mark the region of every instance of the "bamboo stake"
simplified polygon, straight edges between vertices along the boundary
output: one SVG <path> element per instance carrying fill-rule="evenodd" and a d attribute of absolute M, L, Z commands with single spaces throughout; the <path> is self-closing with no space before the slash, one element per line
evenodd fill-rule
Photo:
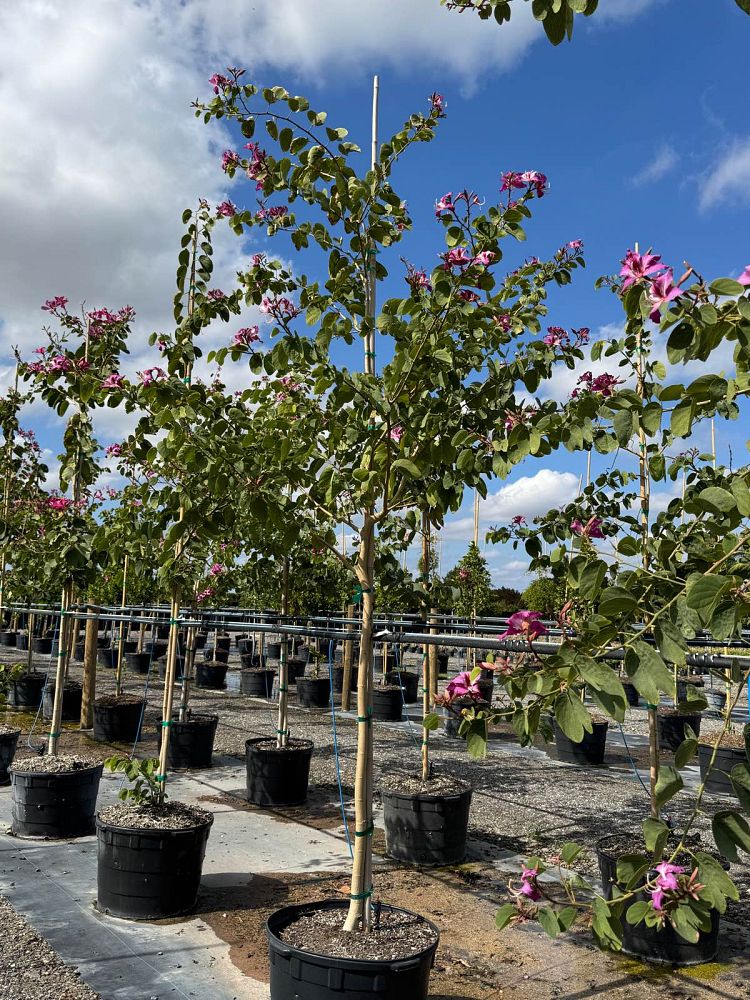
<path fill-rule="evenodd" d="M 127 552 L 124 557 L 123 568 L 123 580 L 121 600 L 121 612 L 123 620 L 120 623 L 119 630 L 118 653 L 116 676 L 116 688 L 115 695 L 119 698 L 122 692 L 122 680 L 124 653 L 125 631 L 125 626 L 124 613 L 126 605 L 127 585 L 127 579 L 129 567 L 129 557 Z"/>
<path fill-rule="evenodd" d="M 9 432 L 5 445 L 5 471 L 3 487 L 3 519 L 6 525 L 9 518 L 10 502 L 11 463 L 13 444 L 13 439 Z M 0 555 L 0 627 L 4 626 L 4 606 L 7 565 L 7 543 L 4 543 Z M 19 376 L 19 368 L 17 363 L 15 368 L 14 385 L 13 393 L 15 398 L 18 392 Z"/>
<path fill-rule="evenodd" d="M 343 670 L 342 693 L 342 711 L 349 711 L 350 707 L 351 683 L 353 652 L 353 641 L 345 638 L 343 646 Z M 346 617 L 349 621 L 355 617 L 356 605 L 349 604 L 346 609 Z M 353 630 L 353 625 L 347 621 L 346 630 L 350 634 Z"/>
<path fill-rule="evenodd" d="M 277 748 L 282 749 L 286 748 L 289 742 L 288 721 L 288 640 L 286 635 L 281 634 L 279 672 L 279 695 L 277 733 Z M 285 555 L 282 565 L 281 614 L 285 619 L 288 614 L 289 600 L 289 574 L 290 570 L 289 559 Z"/>
<path fill-rule="evenodd" d="M 424 593 L 423 604 L 425 621 L 427 617 L 429 603 L 430 581 L 430 523 L 427 514 L 423 512 L 422 523 L 422 554 Z M 423 653 L 422 686 L 423 718 L 429 714 L 431 706 L 431 695 L 429 649 L 429 644 L 423 644 Z M 429 730 L 423 727 L 422 734 L 422 782 L 426 783 L 430 776 L 429 745 Z"/>
<path fill-rule="evenodd" d="M 89 730 L 93 728 L 93 707 L 96 694 L 96 678 L 98 626 L 99 622 L 93 606 L 88 606 L 87 611 L 88 616 L 85 625 L 83 684 L 81 711 L 79 725 L 80 730 Z"/>
<path fill-rule="evenodd" d="M 372 699 L 373 667 L 374 569 L 375 526 L 372 509 L 364 512 L 357 563 L 357 574 L 362 600 L 362 622 L 359 660 L 357 701 L 358 727 L 355 785 L 355 838 L 349 909 L 343 930 L 350 932 L 358 929 L 361 921 L 362 930 L 369 930 L 371 925 L 373 797 Z M 365 341 L 365 374 L 375 375 L 375 345 L 376 271 L 373 248 L 368 246 L 366 301 L 368 323 Z M 375 171 L 378 156 L 377 143 L 378 122 L 379 78 L 375 76 L 373 82 L 371 168 Z"/>

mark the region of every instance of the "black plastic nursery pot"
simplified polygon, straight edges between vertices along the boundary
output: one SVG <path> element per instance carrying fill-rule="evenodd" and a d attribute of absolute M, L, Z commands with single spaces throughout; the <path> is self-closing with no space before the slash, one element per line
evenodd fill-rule
<path fill-rule="evenodd" d="M 698 965 L 714 961 L 718 950 L 719 912 L 713 909 L 711 931 L 701 932 L 697 943 L 690 943 L 675 932 L 668 922 L 663 928 L 649 927 L 642 923 L 632 927 L 623 916 L 621 923 L 623 932 L 622 952 L 650 963 L 682 967 Z M 621 835 L 617 834 L 600 839 L 595 847 L 606 899 L 611 899 L 613 886 L 617 880 L 617 855 L 608 849 L 608 844 L 615 838 L 620 839 Z M 635 897 L 634 901 L 640 898 L 647 899 L 647 894 Z"/>
<path fill-rule="evenodd" d="M 744 749 L 729 747 L 719 747 L 709 774 L 709 767 L 713 753 L 713 746 L 706 744 L 699 744 L 698 755 L 701 778 L 705 783 L 706 790 L 710 792 L 732 796 L 736 794 L 731 783 L 730 776 L 732 768 L 739 764 L 747 764 L 747 758 Z"/>
<path fill-rule="evenodd" d="M 304 660 L 295 658 L 290 658 L 287 663 L 288 685 L 296 685 L 298 678 L 305 675 L 306 662 Z"/>
<path fill-rule="evenodd" d="M 211 648 L 215 647 L 218 650 L 230 651 L 231 642 L 231 636 L 226 635 L 216 637 L 214 642 L 211 643 Z"/>
<path fill-rule="evenodd" d="M 257 738 L 246 740 L 247 797 L 248 801 L 261 807 L 294 806 L 304 803 L 307 798 L 311 757 L 313 752 L 313 742 L 304 740 L 292 740 L 286 748 L 277 748 L 275 739 Z"/>
<path fill-rule="evenodd" d="M 244 638 L 238 638 L 236 643 L 238 651 L 241 655 L 255 652 L 257 645 L 252 639 L 246 637 Z"/>
<path fill-rule="evenodd" d="M 417 702 L 419 695 L 420 676 L 416 673 L 404 670 L 394 670 L 386 674 L 386 683 L 390 685 L 399 685 L 403 690 L 403 701 L 409 704 Z"/>
<path fill-rule="evenodd" d="M 554 732 L 557 755 L 558 760 L 567 763 L 600 766 L 604 763 L 608 728 L 609 722 L 605 721 L 592 721 L 593 729 L 592 733 L 584 732 L 583 740 L 577 743 L 565 735 L 555 721 L 554 725 Z"/>
<path fill-rule="evenodd" d="M 344 669 L 340 664 L 339 666 L 332 666 L 331 673 L 333 688 L 334 693 L 341 694 L 343 691 Z M 350 691 L 355 691 L 358 684 L 358 670 L 356 664 L 352 664 L 350 679 Z"/>
<path fill-rule="evenodd" d="M 15 647 L 17 643 L 18 633 L 15 631 L 2 631 L 0 634 L 0 646 L 5 647 Z"/>
<path fill-rule="evenodd" d="M 94 829 L 94 817 L 99 785 L 104 765 L 98 765 L 73 771 L 53 773 L 11 770 L 12 792 L 12 834 L 21 837 L 41 837 L 61 839 L 90 835 Z"/>
<path fill-rule="evenodd" d="M 689 726 L 697 736 L 700 732 L 701 716 L 700 712 L 690 713 L 664 713 L 660 711 L 657 716 L 659 744 L 661 748 L 676 751 L 686 738 L 685 727 Z"/>
<path fill-rule="evenodd" d="M 42 636 L 34 636 L 31 640 L 31 647 L 32 651 L 40 655 L 49 655 L 52 651 L 52 645 L 53 641 L 52 637 Z"/>
<path fill-rule="evenodd" d="M 467 698 L 465 699 L 458 699 L 451 703 L 456 712 L 449 712 L 444 716 L 443 727 L 446 735 L 453 738 L 459 738 L 459 730 L 462 719 L 462 710 L 465 708 L 472 708 L 476 710 L 485 709 L 489 707 L 489 702 Z"/>
<path fill-rule="evenodd" d="M 76 681 L 66 681 L 63 688 L 62 707 L 62 721 L 80 721 L 82 696 L 82 686 Z M 43 694 L 43 716 L 46 721 L 52 719 L 55 693 L 55 683 L 53 679 L 47 684 Z"/>
<path fill-rule="evenodd" d="M 106 632 L 98 634 L 97 639 L 97 648 L 108 648 L 111 644 L 110 634 Z"/>
<path fill-rule="evenodd" d="M 268 698 L 272 696 L 275 675 L 275 671 L 271 670 L 252 668 L 242 668 L 240 675 L 240 692 L 244 695 L 251 697 Z"/>
<path fill-rule="evenodd" d="M 465 856 L 472 790 L 470 788 L 451 794 L 410 794 L 393 790 L 382 790 L 384 815 L 386 854 L 395 860 L 420 867 L 438 867 L 462 863 Z"/>
<path fill-rule="evenodd" d="M 226 676 L 228 668 L 227 664 L 216 661 L 204 661 L 196 664 L 195 675 L 195 683 L 196 687 L 205 689 L 220 690 L 226 688 Z"/>
<path fill-rule="evenodd" d="M 73 659 L 80 662 L 84 661 L 85 646 L 85 642 L 79 642 L 75 644 L 73 652 Z"/>
<path fill-rule="evenodd" d="M 93 734 L 95 739 L 106 742 L 121 742 L 132 743 L 139 737 L 144 704 L 143 699 L 127 696 L 121 699 L 116 699 L 112 696 L 106 695 L 99 699 L 95 700 L 93 707 Z"/>
<path fill-rule="evenodd" d="M 107 669 L 116 669 L 118 664 L 119 652 L 118 647 L 110 647 L 106 648 L 99 648 L 97 651 L 97 661 L 100 666 Z"/>
<path fill-rule="evenodd" d="M 437 655 L 437 661 L 438 675 L 441 679 L 447 677 L 449 661 L 449 654 L 438 652 Z"/>
<path fill-rule="evenodd" d="M 389 652 L 385 658 L 381 651 L 375 651 L 373 658 L 374 662 L 374 671 L 376 675 L 391 672 L 397 670 L 398 662 L 395 652 Z"/>
<path fill-rule="evenodd" d="M 340 909 L 342 925 L 349 903 L 335 900 L 285 907 L 271 915 L 265 925 L 269 944 L 271 1000 L 370 1000 L 374 997 L 384 1000 L 425 1000 L 428 994 L 430 973 L 439 941 L 439 931 L 431 922 L 423 920 L 435 933 L 435 942 L 407 959 L 374 961 L 330 957 L 301 950 L 283 941 L 278 935 L 301 916 L 312 911 L 324 909 Z M 383 911 L 406 913 L 393 907 L 383 906 Z"/>
<path fill-rule="evenodd" d="M 727 695 L 725 691 L 713 689 L 706 689 L 702 692 L 709 706 L 709 707 L 722 714 L 726 709 Z"/>
<path fill-rule="evenodd" d="M 160 659 L 166 655 L 168 646 L 168 643 L 164 641 L 158 641 L 156 642 L 148 643 L 144 644 L 144 650 L 150 654 L 154 660 Z"/>
<path fill-rule="evenodd" d="M 97 908 L 102 912 L 125 919 L 146 920 L 174 917 L 191 912 L 196 905 L 207 841 L 213 821 L 213 816 L 204 823 L 186 829 L 170 830 L 125 828 L 104 822 L 97 817 Z"/>
<path fill-rule="evenodd" d="M 623 681 L 623 686 L 628 704 L 632 707 L 636 707 L 639 705 L 640 697 L 639 693 L 635 685 L 627 681 Z"/>
<path fill-rule="evenodd" d="M 201 650 L 205 648 L 207 640 L 207 634 L 198 632 L 195 637 L 195 650 Z"/>
<path fill-rule="evenodd" d="M 125 661 L 128 670 L 138 674 L 144 675 L 148 673 L 151 665 L 152 659 L 150 652 L 125 652 Z"/>
<path fill-rule="evenodd" d="M 204 660 L 208 661 L 219 662 L 227 664 L 229 657 L 229 650 L 217 648 L 211 645 L 204 647 L 203 652 Z"/>
<path fill-rule="evenodd" d="M 20 650 L 28 650 L 29 646 L 29 638 L 27 633 L 18 633 L 17 636 L 16 647 Z"/>
<path fill-rule="evenodd" d="M 299 676 L 297 680 L 297 697 L 298 705 L 309 708 L 327 708 L 330 702 L 331 690 L 329 677 L 322 677 L 316 678 Z"/>
<path fill-rule="evenodd" d="M 123 654 L 133 653 L 137 651 L 138 643 L 138 639 L 125 639 L 123 642 Z"/>
<path fill-rule="evenodd" d="M 240 661 L 242 669 L 265 669 L 266 665 L 266 657 L 261 655 L 257 652 L 240 653 Z"/>
<path fill-rule="evenodd" d="M 281 642 L 272 642 L 265 645 L 265 654 L 268 659 L 277 661 L 280 660 L 281 654 Z"/>
<path fill-rule="evenodd" d="M 678 680 L 676 688 L 678 702 L 686 701 L 688 698 L 688 684 L 699 689 L 704 687 L 705 683 L 703 679 L 698 677 L 691 677 L 689 680 L 685 679 Z"/>
<path fill-rule="evenodd" d="M 372 718 L 378 721 L 401 721 L 403 709 L 403 696 L 401 687 L 385 687 L 381 688 L 375 687 L 372 693 Z"/>
<path fill-rule="evenodd" d="M 476 682 L 476 685 L 481 695 L 483 700 L 490 704 L 492 703 L 494 688 L 494 679 L 492 678 L 484 679 L 480 677 Z"/>
<path fill-rule="evenodd" d="M 10 686 L 8 699 L 11 706 L 17 708 L 38 708 L 41 701 L 45 683 L 45 674 L 32 672 L 21 675 L 12 682 Z"/>
<path fill-rule="evenodd" d="M 218 721 L 218 715 L 206 713 L 192 713 L 187 721 L 181 722 L 174 716 L 172 720 L 168 752 L 168 766 L 173 769 L 202 768 L 211 767 L 214 740 Z M 157 722 L 157 744 L 160 751 L 162 732 L 162 721 Z"/>
<path fill-rule="evenodd" d="M 0 733 L 0 785 L 8 785 L 10 781 L 8 769 L 14 758 L 20 733 L 20 730 L 15 730 L 10 732 Z"/>

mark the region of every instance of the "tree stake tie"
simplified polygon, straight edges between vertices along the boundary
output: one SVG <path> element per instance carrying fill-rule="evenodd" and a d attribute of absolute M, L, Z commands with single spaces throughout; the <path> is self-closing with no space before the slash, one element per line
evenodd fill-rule
<path fill-rule="evenodd" d="M 161 724 L 162 728 L 168 728 L 172 726 L 172 721 L 162 720 Z"/>
<path fill-rule="evenodd" d="M 357 716 L 356 721 L 361 724 L 372 724 L 372 708 L 368 708 L 368 714 L 364 716 Z"/>
<path fill-rule="evenodd" d="M 365 900 L 371 897 L 373 893 L 373 887 L 370 887 L 369 889 L 363 892 L 350 894 L 349 897 L 351 900 L 356 901 Z"/>
<path fill-rule="evenodd" d="M 374 832 L 374 824 L 371 822 L 369 826 L 365 829 L 360 831 L 355 831 L 355 837 L 362 837 L 373 836 Z"/>
<path fill-rule="evenodd" d="M 352 599 L 355 604 L 361 603 L 364 594 L 370 593 L 374 593 L 374 588 L 364 588 L 360 585 L 357 585 L 356 589 L 352 595 Z"/>
<path fill-rule="evenodd" d="M 155 775 L 154 776 L 155 780 L 159 782 L 165 782 L 168 775 L 164 774 L 157 774 Z"/>

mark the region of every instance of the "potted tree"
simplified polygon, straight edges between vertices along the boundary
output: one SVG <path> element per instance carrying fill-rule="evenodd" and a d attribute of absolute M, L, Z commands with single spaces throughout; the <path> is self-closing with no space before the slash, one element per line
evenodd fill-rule
<path fill-rule="evenodd" d="M 260 253 L 240 280 L 248 301 L 259 305 L 271 319 L 275 341 L 264 354 L 250 353 L 250 367 L 262 377 L 242 395 L 255 409 L 253 439 L 268 465 L 275 465 L 292 492 L 281 514 L 291 519 L 303 508 L 356 533 L 359 545 L 351 557 L 340 555 L 335 533 L 321 531 L 320 541 L 354 572 L 362 618 L 357 697 L 358 744 L 355 789 L 355 852 L 349 902 L 286 908 L 268 919 L 273 998 L 301 988 L 291 978 L 292 963 L 301 977 L 360 975 L 386 989 L 423 997 L 438 936 L 419 916 L 383 908 L 376 928 L 372 876 L 373 784 L 373 630 L 376 536 L 384 522 L 395 517 L 403 538 L 417 527 L 419 507 L 429 506 L 435 523 L 460 504 L 466 484 L 483 490 L 485 473 L 506 474 L 521 454 L 544 453 L 543 435 L 554 428 L 554 404 L 524 407 L 514 393 L 519 380 L 533 393 L 561 353 L 539 340 L 513 352 L 516 335 L 539 329 L 547 282 L 567 282 L 580 261 L 580 245 L 566 247 L 547 264 L 532 260 L 504 280 L 496 280 L 491 265 L 499 259 L 501 238 L 520 234 L 530 199 L 544 191 L 544 178 L 536 173 L 512 175 L 519 185 L 508 204 L 482 211 L 479 199 L 468 191 L 441 199 L 439 213 L 445 224 L 447 245 L 432 275 L 409 266 L 406 276 L 408 295 L 388 301 L 376 316 L 375 289 L 387 273 L 380 252 L 398 242 L 411 220 L 389 180 L 394 163 L 413 143 L 431 140 L 443 110 L 443 99 L 434 94 L 428 114 L 415 114 L 375 155 L 371 170 L 359 177 L 350 161 L 355 148 L 302 98 L 275 87 L 259 93 L 235 71 L 214 78 L 217 96 L 195 113 L 238 122 L 250 146 L 247 158 L 227 149 L 222 160 L 226 173 L 247 172 L 262 190 L 260 208 L 228 211 L 230 225 L 239 234 L 259 224 L 272 236 L 287 233 L 298 250 L 315 243 L 329 260 L 323 285 Z M 408 960 L 411 971 L 383 956 L 377 942 L 408 925 L 409 944 L 396 957 Z M 364 348 L 364 373 L 335 361 L 330 349 L 333 342 L 346 346 L 356 341 Z M 391 339 L 393 358 L 378 372 L 375 355 L 375 329 Z M 258 122 L 281 149 L 278 159 L 251 139 Z M 247 354 L 241 343 L 215 353 L 219 362 Z M 303 312 L 316 337 L 303 337 L 294 321 Z M 294 201 L 305 203 L 305 221 L 293 216 Z M 270 203 L 282 192 L 285 204 Z"/>

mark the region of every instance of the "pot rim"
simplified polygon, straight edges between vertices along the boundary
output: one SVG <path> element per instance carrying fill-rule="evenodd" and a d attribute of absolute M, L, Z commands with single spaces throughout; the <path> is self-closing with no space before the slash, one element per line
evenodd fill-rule
<path fill-rule="evenodd" d="M 214 822 L 214 813 L 206 820 L 189 827 L 175 828 L 136 827 L 124 826 L 102 820 L 98 811 L 95 815 L 96 827 L 97 832 L 100 830 L 108 830 L 126 833 L 135 833 L 141 835 L 154 834 L 152 835 L 160 836 L 166 833 L 177 834 L 197 832 L 207 827 L 210 829 Z"/>

